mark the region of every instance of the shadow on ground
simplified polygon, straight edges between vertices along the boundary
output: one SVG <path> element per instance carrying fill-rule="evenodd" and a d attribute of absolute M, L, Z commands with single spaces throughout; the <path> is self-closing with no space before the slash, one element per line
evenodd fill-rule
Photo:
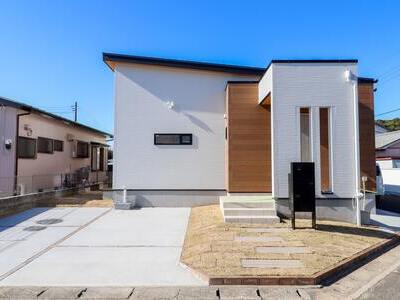
<path fill-rule="evenodd" d="M 317 224 L 317 230 L 322 231 L 345 234 L 363 236 L 368 237 L 372 237 L 384 239 L 389 239 L 393 237 L 393 234 L 373 229 L 370 229 L 363 227 L 362 228 L 346 226 L 337 225 L 323 224 Z"/>

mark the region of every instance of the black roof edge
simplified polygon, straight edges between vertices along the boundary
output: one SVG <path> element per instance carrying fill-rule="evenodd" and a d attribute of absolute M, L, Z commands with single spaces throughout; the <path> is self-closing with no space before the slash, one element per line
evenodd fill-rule
<path fill-rule="evenodd" d="M 300 59 L 288 60 L 275 59 L 271 60 L 271 63 L 358 63 L 358 60 L 356 59 Z"/>
<path fill-rule="evenodd" d="M 113 138 L 113 135 L 109 133 L 96 129 L 91 127 L 71 120 L 43 110 L 26 104 L 9 99 L 4 97 L 0 97 L 0 105 L 8 106 L 23 110 L 40 114 L 43 114 L 53 118 L 61 121 L 66 122 L 74 126 L 94 132 L 98 134 L 104 135 L 104 136 Z"/>
<path fill-rule="evenodd" d="M 277 63 L 358 63 L 358 59 L 295 59 L 291 60 L 285 59 L 272 59 L 266 68 L 264 73 L 263 76 L 268 70 L 272 64 Z"/>
<path fill-rule="evenodd" d="M 140 56 L 119 54 L 109 53 L 103 53 L 103 60 L 111 69 L 111 66 L 106 62 L 108 61 L 143 64 L 150 65 L 154 65 L 174 67 L 183 68 L 204 70 L 225 72 L 234 73 L 253 75 L 261 75 L 265 72 L 265 68 L 245 66 L 222 64 L 202 62 L 185 60 L 181 60 Z"/>
<path fill-rule="evenodd" d="M 358 77 L 358 82 L 361 83 L 377 83 L 378 81 L 378 79 L 363 77 Z"/>

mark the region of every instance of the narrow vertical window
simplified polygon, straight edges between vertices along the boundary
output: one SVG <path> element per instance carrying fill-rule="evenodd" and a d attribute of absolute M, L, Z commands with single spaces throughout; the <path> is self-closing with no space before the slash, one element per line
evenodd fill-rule
<path fill-rule="evenodd" d="M 310 108 L 300 108 L 300 143 L 301 161 L 304 162 L 311 162 L 311 137 L 310 132 L 311 134 L 310 117 Z"/>
<path fill-rule="evenodd" d="M 321 192 L 331 192 L 331 188 L 330 169 L 331 169 L 330 162 L 330 119 L 329 108 L 319 108 L 320 128 L 320 160 L 321 182 Z"/>

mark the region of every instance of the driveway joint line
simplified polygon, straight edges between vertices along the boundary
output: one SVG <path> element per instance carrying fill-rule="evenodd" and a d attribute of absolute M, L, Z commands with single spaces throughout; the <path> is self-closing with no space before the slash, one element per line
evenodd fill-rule
<path fill-rule="evenodd" d="M 82 225 L 67 235 L 48 246 L 26 260 L 17 266 L 13 268 L 9 271 L 5 273 L 0 276 L 0 281 L 2 281 L 6 278 L 13 274 L 27 265 L 32 262 L 36 259 L 49 251 L 58 245 L 74 235 L 81 230 L 87 227 L 111 211 L 113 210 L 110 208 L 94 218 L 88 222 Z"/>

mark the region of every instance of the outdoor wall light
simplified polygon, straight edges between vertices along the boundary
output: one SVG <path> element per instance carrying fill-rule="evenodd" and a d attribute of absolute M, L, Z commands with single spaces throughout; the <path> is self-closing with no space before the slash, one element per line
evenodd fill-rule
<path fill-rule="evenodd" d="M 167 101 L 165 102 L 166 106 L 170 109 L 173 109 L 175 105 L 174 101 Z"/>
<path fill-rule="evenodd" d="M 346 82 L 348 82 L 353 81 L 357 79 L 357 75 L 356 77 L 351 71 L 347 69 L 345 72 L 345 76 Z"/>

